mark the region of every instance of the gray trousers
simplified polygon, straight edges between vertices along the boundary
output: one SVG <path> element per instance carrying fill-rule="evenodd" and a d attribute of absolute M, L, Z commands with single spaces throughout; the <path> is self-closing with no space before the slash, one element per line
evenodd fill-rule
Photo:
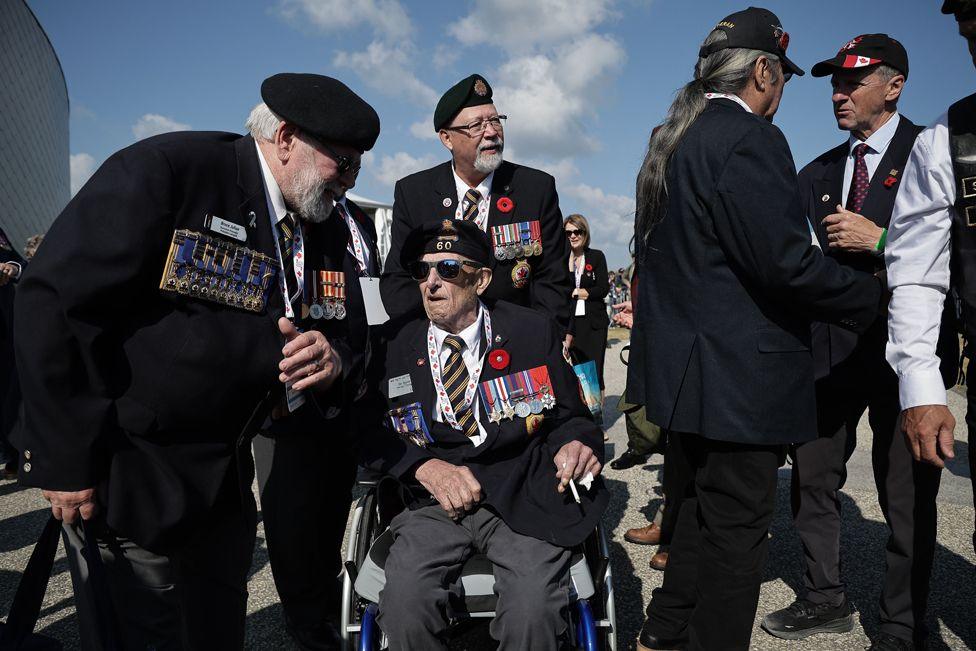
<path fill-rule="evenodd" d="M 224 511 L 208 522 L 176 553 L 166 556 L 153 553 L 98 526 L 98 544 L 115 618 L 115 631 L 121 648 L 128 650 L 243 649 L 247 594 L 246 585 L 255 536 L 255 527 L 247 525 L 238 506 Z M 80 647 L 86 651 L 97 651 L 105 647 L 98 634 L 95 596 L 92 591 L 90 569 L 83 555 L 84 541 L 81 525 L 63 525 L 63 535 L 74 592 L 80 632 Z"/>
<path fill-rule="evenodd" d="M 386 584 L 380 595 L 378 623 L 389 638 L 391 651 L 446 649 L 444 635 L 451 612 L 450 602 L 458 592 L 453 586 L 464 562 L 475 551 L 484 553 L 493 564 L 497 599 L 496 615 L 488 629 L 502 651 L 536 651 L 557 650 L 567 627 L 570 550 L 514 532 L 501 519 L 485 508 L 478 508 L 457 523 L 437 504 L 414 510 L 406 510 L 392 519 L 391 528 L 394 539 L 385 568 Z"/>

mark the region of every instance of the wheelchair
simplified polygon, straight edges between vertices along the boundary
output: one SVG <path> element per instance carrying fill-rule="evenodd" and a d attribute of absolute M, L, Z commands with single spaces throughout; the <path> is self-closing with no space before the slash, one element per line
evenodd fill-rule
<path fill-rule="evenodd" d="M 359 484 L 370 488 L 356 503 L 348 538 L 343 580 L 340 631 L 343 651 L 377 651 L 387 648 L 387 640 L 377 624 L 379 594 L 385 583 L 383 567 L 393 541 L 388 525 L 395 512 L 385 512 L 382 496 L 385 486 L 396 484 L 393 480 L 384 479 L 379 481 L 360 480 Z M 571 563 L 570 648 L 581 651 L 615 651 L 617 647 L 614 598 L 607 537 L 601 525 L 580 545 L 573 550 Z M 453 637 L 494 616 L 495 599 L 492 565 L 484 555 L 475 553 L 462 566 L 458 583 L 463 600 L 457 618 L 450 623 L 449 636 Z"/>

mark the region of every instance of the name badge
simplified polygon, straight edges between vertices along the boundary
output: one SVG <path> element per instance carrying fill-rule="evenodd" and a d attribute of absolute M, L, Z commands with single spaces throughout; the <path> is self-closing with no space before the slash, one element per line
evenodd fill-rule
<path fill-rule="evenodd" d="M 410 374 L 405 374 L 391 379 L 390 378 L 388 386 L 388 397 L 392 399 L 412 392 L 412 384 Z"/>
<path fill-rule="evenodd" d="M 217 216 L 209 216 L 209 229 L 217 234 L 236 239 L 242 242 L 246 242 L 246 230 L 244 226 L 225 220 Z"/>
<path fill-rule="evenodd" d="M 373 277 L 361 277 L 360 280 L 362 296 L 364 302 L 368 326 L 381 325 L 389 320 L 389 316 L 384 307 L 381 296 L 379 286 L 379 278 Z"/>

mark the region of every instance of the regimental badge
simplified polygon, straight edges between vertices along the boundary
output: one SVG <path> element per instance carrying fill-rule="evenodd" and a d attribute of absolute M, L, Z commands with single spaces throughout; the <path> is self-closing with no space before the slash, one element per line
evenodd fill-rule
<path fill-rule="evenodd" d="M 516 417 L 528 419 L 535 415 L 540 415 L 547 409 L 555 408 L 556 403 L 547 366 L 543 365 L 535 368 L 482 382 L 479 386 L 479 396 L 491 423 Z"/>
<path fill-rule="evenodd" d="M 513 287 L 520 289 L 524 288 L 528 283 L 531 273 L 531 265 L 525 260 L 519 260 L 512 269 L 511 275 Z"/>
<path fill-rule="evenodd" d="M 473 88 L 474 92 L 479 96 L 484 97 L 487 93 L 487 87 L 484 81 L 480 78 L 475 81 Z"/>
<path fill-rule="evenodd" d="M 534 435 L 540 429 L 545 418 L 543 414 L 531 414 L 525 421 L 528 436 Z"/>
<path fill-rule="evenodd" d="M 543 250 L 542 244 L 541 227 L 538 220 L 534 220 L 494 226 L 490 229 L 496 258 L 501 261 L 518 259 L 541 255 Z"/>
<path fill-rule="evenodd" d="M 252 312 L 261 312 L 265 308 L 272 283 L 280 269 L 278 261 L 261 253 L 228 241 L 181 228 L 174 232 L 160 284 L 160 290 L 203 299 Z"/>
<path fill-rule="evenodd" d="M 418 401 L 389 411 L 387 415 L 394 431 L 407 441 L 423 448 L 434 442 L 424 418 L 422 405 Z"/>
<path fill-rule="evenodd" d="M 309 308 L 309 315 L 314 319 L 332 319 L 341 320 L 346 317 L 345 296 L 345 281 L 343 272 L 329 271 L 318 271 L 314 278 L 312 302 Z"/>

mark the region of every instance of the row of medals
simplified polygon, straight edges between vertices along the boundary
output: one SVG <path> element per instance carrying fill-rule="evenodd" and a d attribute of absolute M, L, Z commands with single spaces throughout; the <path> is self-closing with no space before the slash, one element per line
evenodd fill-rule
<path fill-rule="evenodd" d="M 347 311 L 344 303 L 345 299 L 345 282 L 338 278 L 345 278 L 342 272 L 317 271 L 319 278 L 316 281 L 316 297 L 308 308 L 308 315 L 313 319 L 319 320 L 324 319 L 328 320 L 332 319 L 341 320 L 346 317 Z"/>
<path fill-rule="evenodd" d="M 340 320 L 345 318 L 347 314 L 343 299 L 326 299 L 321 302 L 312 303 L 309 307 L 309 316 L 313 319 L 335 319 Z"/>
<path fill-rule="evenodd" d="M 507 260 L 542 255 L 542 243 L 538 240 L 527 240 L 520 244 L 507 244 L 496 246 L 494 250 L 495 258 L 499 260 Z"/>
<path fill-rule="evenodd" d="M 547 386 L 543 386 L 539 393 L 535 393 L 523 398 L 516 399 L 513 406 L 511 396 L 508 401 L 500 410 L 496 408 L 489 414 L 490 422 L 496 423 L 506 419 L 511 419 L 515 417 L 526 418 L 532 414 L 540 414 L 546 409 L 551 409 L 555 407 L 555 399 Z"/>

